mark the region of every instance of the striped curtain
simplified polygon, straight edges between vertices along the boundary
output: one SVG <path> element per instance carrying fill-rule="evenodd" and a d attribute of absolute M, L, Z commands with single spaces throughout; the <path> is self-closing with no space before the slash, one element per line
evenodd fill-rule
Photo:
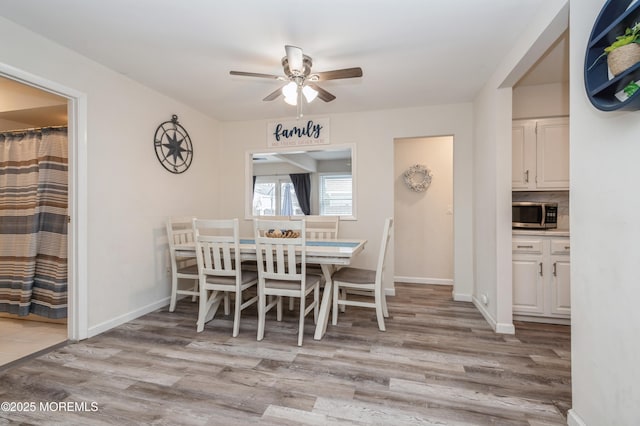
<path fill-rule="evenodd" d="M 67 128 L 52 128 L 20 132 L 0 133 L 0 311 L 23 316 L 33 314 L 54 319 L 67 318 L 67 249 L 68 157 Z"/>

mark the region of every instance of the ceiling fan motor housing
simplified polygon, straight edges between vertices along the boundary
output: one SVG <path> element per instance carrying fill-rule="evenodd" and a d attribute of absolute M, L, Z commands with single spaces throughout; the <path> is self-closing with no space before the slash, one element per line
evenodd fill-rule
<path fill-rule="evenodd" d="M 284 71 L 285 75 L 290 78 L 297 77 L 301 76 L 306 78 L 310 74 L 312 65 L 312 60 L 308 55 L 303 55 L 303 61 L 302 72 L 299 72 L 290 70 L 289 65 L 288 57 L 286 56 L 282 58 L 282 64 Z"/>

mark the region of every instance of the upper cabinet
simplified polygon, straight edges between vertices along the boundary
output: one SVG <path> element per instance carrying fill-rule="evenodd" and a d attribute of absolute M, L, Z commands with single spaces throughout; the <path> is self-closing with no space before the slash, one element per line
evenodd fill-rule
<path fill-rule="evenodd" d="M 569 190 L 569 117 L 560 117 L 560 118 L 513 120 L 512 141 L 512 187 L 514 191 Z"/>

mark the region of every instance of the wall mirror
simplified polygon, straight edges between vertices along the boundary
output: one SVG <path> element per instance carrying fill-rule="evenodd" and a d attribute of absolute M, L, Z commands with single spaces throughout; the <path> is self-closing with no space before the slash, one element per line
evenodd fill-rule
<path fill-rule="evenodd" d="M 247 219 L 262 216 L 298 216 L 309 215 L 340 216 L 341 220 L 352 220 L 356 218 L 355 192 L 355 147 L 350 144 L 291 148 L 274 150 L 252 150 L 247 152 L 245 170 L 246 195 L 245 202 L 245 215 Z"/>

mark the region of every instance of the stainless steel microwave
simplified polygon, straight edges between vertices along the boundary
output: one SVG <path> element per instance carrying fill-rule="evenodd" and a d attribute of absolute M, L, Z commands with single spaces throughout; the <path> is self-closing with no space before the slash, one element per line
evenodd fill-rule
<path fill-rule="evenodd" d="M 558 210 L 558 204 L 546 202 L 512 202 L 512 228 L 543 229 L 557 228 Z"/>

